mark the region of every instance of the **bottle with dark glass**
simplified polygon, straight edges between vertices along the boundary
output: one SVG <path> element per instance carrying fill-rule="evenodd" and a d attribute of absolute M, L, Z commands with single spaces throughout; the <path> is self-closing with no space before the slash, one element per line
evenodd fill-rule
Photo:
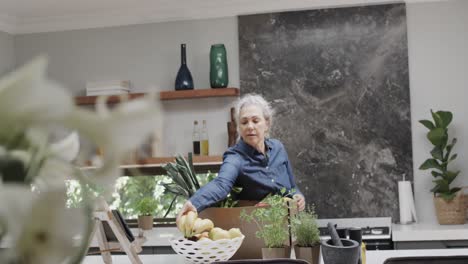
<path fill-rule="evenodd" d="M 200 155 L 200 134 L 198 125 L 198 121 L 195 120 L 194 122 L 193 135 L 192 133 L 193 150 L 193 154 L 196 155 Z"/>
<path fill-rule="evenodd" d="M 192 76 L 189 69 L 188 69 L 186 61 L 186 44 L 181 44 L 181 65 L 177 74 L 175 84 L 175 90 L 187 90 L 194 89 L 194 86 Z"/>

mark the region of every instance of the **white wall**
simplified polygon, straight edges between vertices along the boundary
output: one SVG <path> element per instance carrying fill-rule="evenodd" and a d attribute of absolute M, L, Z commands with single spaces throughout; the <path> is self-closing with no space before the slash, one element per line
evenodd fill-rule
<path fill-rule="evenodd" d="M 453 169 L 462 170 L 454 184 L 468 185 L 468 110 L 466 102 L 468 98 L 468 17 L 468 1 L 460 0 L 458 1 L 407 5 L 407 12 L 409 56 L 409 68 L 412 124 L 413 155 L 414 165 L 416 206 L 421 222 L 436 222 L 435 212 L 430 191 L 433 186 L 432 177 L 428 171 L 421 171 L 417 168 L 430 155 L 431 145 L 425 137 L 427 130 L 417 121 L 423 119 L 430 119 L 430 109 L 437 110 L 448 110 L 454 112 L 454 119 L 449 134 L 458 138 L 458 142 L 454 150 L 458 157 L 453 164 Z"/>
<path fill-rule="evenodd" d="M 232 18 L 163 23 L 122 27 L 20 35 L 15 37 L 15 54 L 17 58 L 17 64 L 21 64 L 40 53 L 47 53 L 51 59 L 49 72 L 51 77 L 64 83 L 76 94 L 83 94 L 85 81 L 114 78 L 123 78 L 130 79 L 137 90 L 142 91 L 151 86 L 156 86 L 158 90 L 171 90 L 179 63 L 179 43 L 188 43 L 188 63 L 194 77 L 196 87 L 209 88 L 208 73 L 209 69 L 208 54 L 210 44 L 218 42 L 225 43 L 228 51 L 230 86 L 239 87 L 239 71 L 237 18 Z M 462 171 L 456 183 L 468 185 L 467 145 L 468 137 L 467 119 L 468 113 L 465 103 L 468 86 L 468 7 L 468 0 L 460 0 L 448 2 L 411 4 L 407 8 L 411 105 L 416 205 L 420 220 L 424 222 L 436 222 L 430 190 L 432 183 L 428 172 L 419 171 L 418 167 L 427 157 L 431 148 L 425 137 L 426 130 L 417 121 L 429 117 L 429 109 L 453 111 L 455 116 L 450 133 L 460 139 L 454 151 L 460 155 L 454 166 Z M 164 154 L 182 153 L 190 150 L 191 133 L 193 119 L 208 119 L 211 141 L 211 149 L 214 154 L 221 154 L 225 148 L 227 139 L 225 126 L 228 119 L 228 106 L 234 99 L 209 99 L 163 102 L 165 131 L 163 136 L 167 143 L 164 146 Z"/>
<path fill-rule="evenodd" d="M 14 49 L 14 39 L 12 35 L 7 33 L 3 32 L 0 31 L 0 76 L 10 71 L 14 68 L 15 64 Z"/>
<path fill-rule="evenodd" d="M 62 83 L 76 95 L 84 95 L 86 82 L 118 79 L 131 80 L 134 91 L 165 90 L 174 90 L 175 77 L 180 65 L 180 43 L 187 43 L 187 63 L 194 79 L 195 88 L 209 88 L 209 52 L 211 44 L 224 43 L 228 54 L 229 82 L 230 87 L 239 87 L 239 73 L 237 17 L 230 18 L 162 23 L 105 28 L 19 35 L 15 36 L 15 46 L 17 58 L 17 65 L 21 65 L 39 54 L 47 54 L 51 60 L 48 71 L 51 78 Z M 193 120 L 207 119 L 210 139 L 210 154 L 222 154 L 227 146 L 227 128 L 226 123 L 229 119 L 229 108 L 235 98 L 211 98 L 200 100 L 188 100 L 168 101 L 162 103 L 163 118 L 160 125 L 165 128 L 162 137 L 163 143 L 159 155 L 164 156 L 180 153 L 186 153 L 192 149 L 192 138 Z"/>

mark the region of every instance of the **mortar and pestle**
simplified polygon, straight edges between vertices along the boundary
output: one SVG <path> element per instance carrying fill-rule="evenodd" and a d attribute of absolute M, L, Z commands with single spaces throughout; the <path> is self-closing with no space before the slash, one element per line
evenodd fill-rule
<path fill-rule="evenodd" d="M 321 247 L 324 264 L 351 264 L 358 263 L 359 258 L 360 254 L 360 247 L 359 243 L 353 240 L 345 239 L 339 237 L 335 228 L 332 223 L 328 223 L 327 225 L 331 239 L 321 242 L 322 247 Z"/>

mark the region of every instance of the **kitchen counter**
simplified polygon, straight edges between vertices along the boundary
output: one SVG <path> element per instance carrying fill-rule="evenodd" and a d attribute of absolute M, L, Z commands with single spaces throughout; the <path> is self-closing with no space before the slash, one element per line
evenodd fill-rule
<path fill-rule="evenodd" d="M 396 257 L 421 256 L 458 256 L 462 255 L 464 256 L 468 256 L 468 249 L 441 249 L 439 250 L 392 250 L 372 251 L 368 251 L 366 257 L 367 260 L 366 263 L 371 264 L 383 264 L 386 259 Z M 140 257 L 143 263 L 162 263 L 181 264 L 185 264 L 183 257 L 178 255 L 141 255 Z M 83 264 L 103 264 L 101 256 L 89 256 L 84 259 Z M 127 256 L 123 255 L 116 255 L 112 256 L 114 264 L 128 264 L 129 260 Z"/>
<path fill-rule="evenodd" d="M 394 242 L 413 241 L 436 241 L 461 240 L 468 240 L 468 224 L 462 225 L 440 225 L 436 223 L 414 223 L 409 225 L 393 224 L 392 227 L 392 239 Z"/>
<path fill-rule="evenodd" d="M 181 234 L 177 227 L 156 227 L 151 230 L 144 231 L 144 235 L 147 239 L 143 246 L 156 247 L 170 246 L 169 240 L 173 238 L 181 236 Z M 90 247 L 96 247 L 98 246 L 96 238 L 93 238 Z M 136 237 L 140 229 L 135 228 L 131 228 L 132 232 Z"/>

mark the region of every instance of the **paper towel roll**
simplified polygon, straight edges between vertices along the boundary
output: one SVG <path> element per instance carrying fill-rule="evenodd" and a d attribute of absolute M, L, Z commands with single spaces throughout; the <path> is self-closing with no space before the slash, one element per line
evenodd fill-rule
<path fill-rule="evenodd" d="M 400 217 L 400 223 L 403 224 L 409 223 L 413 222 L 413 215 L 415 220 L 416 218 L 415 209 L 413 195 L 410 181 L 399 181 L 398 184 L 399 201 Z"/>

